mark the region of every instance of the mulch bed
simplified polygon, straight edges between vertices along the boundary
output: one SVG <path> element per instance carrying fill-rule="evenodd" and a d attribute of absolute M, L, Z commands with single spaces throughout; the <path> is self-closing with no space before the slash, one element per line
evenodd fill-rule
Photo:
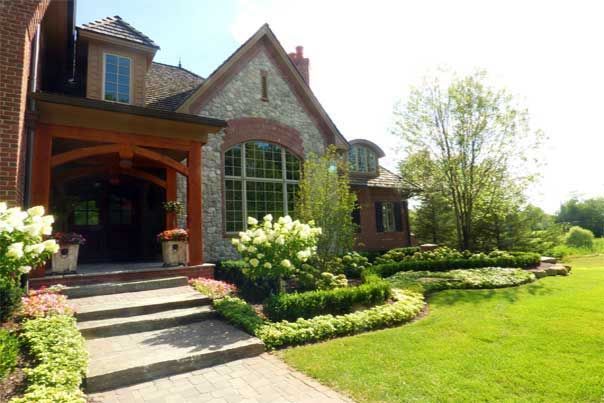
<path fill-rule="evenodd" d="M 27 357 L 21 356 L 18 360 L 16 367 L 11 373 L 4 378 L 0 380 L 0 402 L 7 402 L 14 397 L 20 396 L 24 393 L 26 386 L 26 382 L 24 368 L 29 367 Z"/>

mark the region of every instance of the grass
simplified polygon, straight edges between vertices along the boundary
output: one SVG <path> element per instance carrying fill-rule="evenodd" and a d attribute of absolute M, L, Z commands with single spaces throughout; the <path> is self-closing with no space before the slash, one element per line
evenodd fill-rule
<path fill-rule="evenodd" d="M 429 300 L 430 313 L 422 319 L 404 326 L 281 351 L 281 355 L 289 364 L 362 402 L 502 401 L 533 402 L 604 402 L 604 255 L 572 259 L 573 271 L 569 277 L 549 277 L 521 287 L 493 290 L 449 290 L 434 294 Z"/>

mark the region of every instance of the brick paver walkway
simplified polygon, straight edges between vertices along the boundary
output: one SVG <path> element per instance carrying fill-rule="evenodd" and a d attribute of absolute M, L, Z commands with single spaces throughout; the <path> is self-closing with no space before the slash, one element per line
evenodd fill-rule
<path fill-rule="evenodd" d="M 266 353 L 259 356 L 235 361 L 229 363 L 132 386 L 90 396 L 92 402 L 99 403 L 161 403 L 177 403 L 197 402 L 212 403 L 257 403 L 272 402 L 295 403 L 336 403 L 352 401 L 291 368 L 275 356 Z"/>

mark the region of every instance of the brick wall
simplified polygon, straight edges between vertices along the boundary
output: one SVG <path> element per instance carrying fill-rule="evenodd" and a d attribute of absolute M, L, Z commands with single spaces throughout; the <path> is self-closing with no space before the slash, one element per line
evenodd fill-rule
<path fill-rule="evenodd" d="M 25 161 L 25 116 L 31 53 L 31 44 L 35 34 L 37 25 L 42 19 L 51 0 L 0 0 L 0 199 L 14 205 L 23 203 L 23 194 Z"/>
<path fill-rule="evenodd" d="M 361 209 L 361 231 L 357 237 L 357 249 L 362 250 L 384 250 L 411 245 L 408 235 L 409 224 L 408 219 L 408 213 L 405 209 L 401 212 L 402 224 L 402 232 L 377 232 L 375 205 L 376 202 L 402 202 L 403 200 L 400 194 L 396 189 L 378 188 L 371 188 L 358 188 L 354 189 Z"/>

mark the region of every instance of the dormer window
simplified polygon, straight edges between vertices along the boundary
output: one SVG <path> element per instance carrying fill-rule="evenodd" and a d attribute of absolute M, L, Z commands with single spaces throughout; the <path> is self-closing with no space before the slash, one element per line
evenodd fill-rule
<path fill-rule="evenodd" d="M 131 58 L 107 53 L 104 56 L 104 95 L 103 100 L 129 104 L 131 101 Z"/>
<path fill-rule="evenodd" d="M 359 145 L 355 145 L 350 148 L 349 154 L 349 158 L 351 169 L 351 171 L 361 173 L 367 173 L 372 174 L 377 173 L 377 156 L 375 152 L 367 147 Z"/>

